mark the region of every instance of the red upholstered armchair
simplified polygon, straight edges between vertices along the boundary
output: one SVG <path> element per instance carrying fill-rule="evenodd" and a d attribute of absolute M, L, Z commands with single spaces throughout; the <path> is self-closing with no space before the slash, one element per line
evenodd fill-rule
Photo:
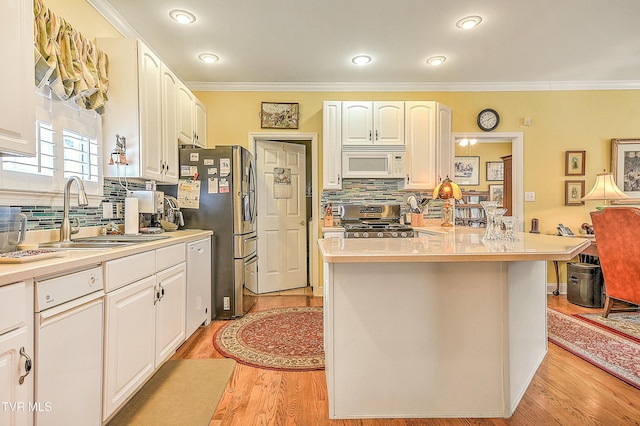
<path fill-rule="evenodd" d="M 612 310 L 614 299 L 634 304 L 640 305 L 640 209 L 629 207 L 608 207 L 602 210 L 590 212 L 605 286 L 606 298 L 604 309 L 602 316 L 607 317 Z"/>

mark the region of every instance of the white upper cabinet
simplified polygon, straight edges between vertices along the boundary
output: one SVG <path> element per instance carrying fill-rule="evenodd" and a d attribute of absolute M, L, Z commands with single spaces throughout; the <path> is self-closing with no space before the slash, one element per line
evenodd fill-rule
<path fill-rule="evenodd" d="M 441 169 L 451 162 L 448 149 L 451 133 L 451 109 L 434 101 L 405 102 L 406 122 L 405 121 L 406 140 L 405 166 L 406 178 L 398 184 L 400 190 L 422 190 L 435 188 L 441 176 Z"/>
<path fill-rule="evenodd" d="M 0 152 L 9 155 L 25 155 L 34 156 L 36 152 L 35 129 L 35 73 L 33 53 L 34 36 L 33 31 L 34 22 L 33 9 L 33 2 L 25 0 L 3 0 L 0 4 L 0 13 L 3 17 L 0 27 L 0 53 L 5 60 L 0 68 L 0 78 L 4 83 L 0 88 L 0 147 Z"/>
<path fill-rule="evenodd" d="M 404 145 L 404 102 L 342 102 L 342 145 Z"/>
<path fill-rule="evenodd" d="M 341 137 L 341 102 L 337 101 L 325 101 L 323 104 L 323 189 L 342 189 L 341 170 L 342 172 Z"/>
<path fill-rule="evenodd" d="M 207 114 L 206 110 L 206 106 L 195 96 L 195 102 L 194 106 L 195 114 L 194 113 L 195 121 L 195 145 L 202 148 L 206 148 L 206 141 L 207 137 L 206 134 L 207 130 L 206 119 Z"/>
<path fill-rule="evenodd" d="M 206 107 L 182 82 L 178 89 L 178 103 L 179 107 L 178 122 L 178 131 L 179 143 L 182 145 L 193 145 L 201 147 L 206 147 Z"/>
<path fill-rule="evenodd" d="M 190 145 L 194 143 L 195 130 L 194 127 L 194 109 L 195 97 L 191 91 L 182 83 L 178 87 L 178 103 L 179 107 L 178 122 L 178 135 L 180 144 Z"/>
<path fill-rule="evenodd" d="M 162 69 L 162 149 L 158 155 L 161 166 L 162 181 L 170 183 L 177 183 L 179 175 L 178 140 L 178 106 L 177 99 L 179 79 L 174 75 L 168 67 L 163 64 Z"/>

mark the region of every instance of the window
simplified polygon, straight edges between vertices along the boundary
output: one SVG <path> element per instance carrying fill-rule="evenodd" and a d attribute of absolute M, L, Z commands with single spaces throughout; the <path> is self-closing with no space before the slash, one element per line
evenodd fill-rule
<path fill-rule="evenodd" d="M 61 193 L 69 176 L 77 174 L 83 181 L 87 195 L 102 196 L 101 131 L 101 116 L 92 111 L 82 110 L 71 101 L 63 102 L 50 92 L 48 87 L 36 90 L 36 132 L 37 144 L 35 157 L 3 157 L 1 164 L 2 169 L 1 178 L 2 190 L 15 191 L 34 194 L 41 193 L 50 196 L 52 192 Z"/>

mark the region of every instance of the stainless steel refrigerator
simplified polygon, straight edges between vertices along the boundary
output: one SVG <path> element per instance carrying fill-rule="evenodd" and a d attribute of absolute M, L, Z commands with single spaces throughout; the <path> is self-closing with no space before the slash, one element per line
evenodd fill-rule
<path fill-rule="evenodd" d="M 257 288 L 257 248 L 258 240 L 256 230 L 256 177 L 254 156 L 242 146 L 221 146 L 213 149 L 185 148 L 180 149 L 180 184 L 176 187 L 162 187 L 162 190 L 177 197 L 184 218 L 185 228 L 213 230 L 212 249 L 212 319 L 230 319 L 244 315 L 254 305 Z"/>

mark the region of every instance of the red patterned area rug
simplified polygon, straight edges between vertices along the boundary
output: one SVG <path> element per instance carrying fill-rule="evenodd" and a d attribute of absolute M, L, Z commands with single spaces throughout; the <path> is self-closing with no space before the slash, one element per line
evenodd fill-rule
<path fill-rule="evenodd" d="M 640 344 L 632 339 L 625 337 L 619 333 L 615 333 L 580 317 L 567 315 L 548 308 L 548 339 L 553 343 L 578 356 L 635 387 L 640 389 Z"/>
<path fill-rule="evenodd" d="M 323 307 L 288 307 L 250 313 L 241 318 L 231 321 L 216 332 L 213 338 L 214 347 L 226 357 L 234 359 L 240 363 L 259 368 L 279 370 L 306 371 L 324 369 L 323 328 Z"/>
<path fill-rule="evenodd" d="M 587 321 L 628 338 L 640 343 L 640 312 L 633 312 L 631 313 L 610 313 L 607 318 L 603 318 L 600 313 L 576 314 L 574 315 Z"/>

